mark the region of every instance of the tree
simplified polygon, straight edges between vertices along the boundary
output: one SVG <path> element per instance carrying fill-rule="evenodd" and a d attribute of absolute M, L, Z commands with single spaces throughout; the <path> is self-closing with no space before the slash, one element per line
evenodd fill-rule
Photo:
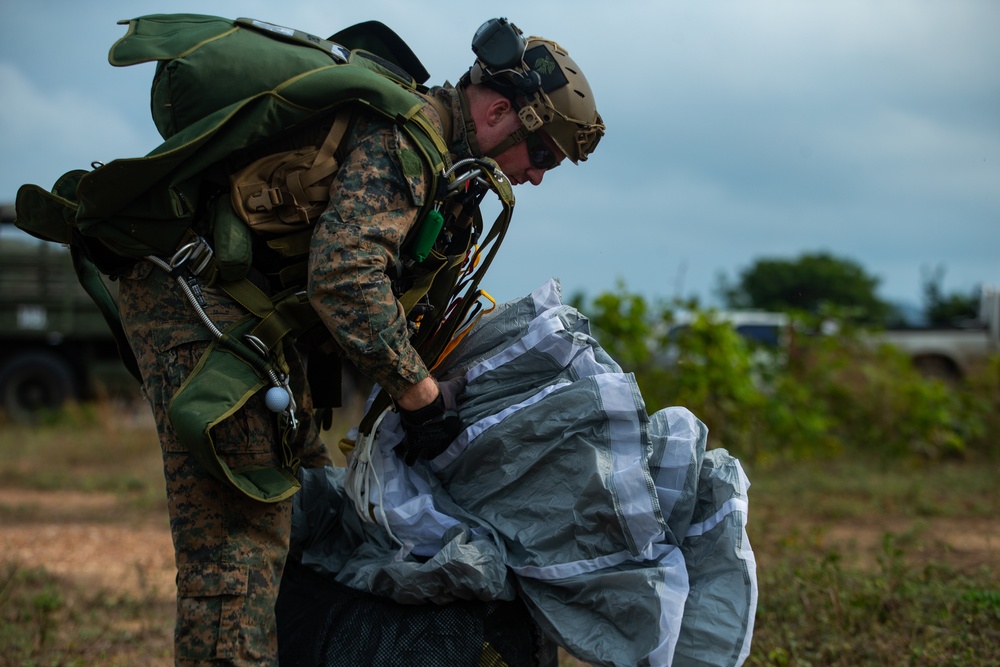
<path fill-rule="evenodd" d="M 861 322 L 883 324 L 892 312 L 891 306 L 876 296 L 877 278 L 867 274 L 858 263 L 821 252 L 804 254 L 795 260 L 773 259 L 760 259 L 742 272 L 736 286 L 722 285 L 721 292 L 727 306 L 737 308 L 752 308 L 776 311 L 799 311 L 817 314 L 833 308 Z"/>
<path fill-rule="evenodd" d="M 978 288 L 967 295 L 956 293 L 944 296 L 942 286 L 945 270 L 943 266 L 939 266 L 932 269 L 925 268 L 923 274 L 924 314 L 928 324 L 935 326 L 944 326 L 953 325 L 964 320 L 975 319 L 978 315 L 980 292 Z"/>

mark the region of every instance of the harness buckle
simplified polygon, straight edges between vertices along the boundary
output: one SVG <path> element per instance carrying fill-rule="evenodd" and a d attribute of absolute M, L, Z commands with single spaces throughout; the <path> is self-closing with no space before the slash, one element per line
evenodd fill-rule
<path fill-rule="evenodd" d="M 210 245 L 203 237 L 199 236 L 192 242 L 182 245 L 169 260 L 170 270 L 175 270 L 186 264 L 193 275 L 201 277 L 204 270 L 210 266 L 214 253 Z"/>

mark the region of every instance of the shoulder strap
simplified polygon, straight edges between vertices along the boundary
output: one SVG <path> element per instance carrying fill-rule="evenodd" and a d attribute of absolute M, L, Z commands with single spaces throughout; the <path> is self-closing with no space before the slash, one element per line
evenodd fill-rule
<path fill-rule="evenodd" d="M 74 268 L 80 283 L 99 309 L 115 341 L 121 360 L 131 375 L 142 385 L 143 379 L 137 361 L 125 334 L 117 304 L 102 279 L 94 264 L 86 258 L 78 245 L 70 244 L 69 248 Z"/>

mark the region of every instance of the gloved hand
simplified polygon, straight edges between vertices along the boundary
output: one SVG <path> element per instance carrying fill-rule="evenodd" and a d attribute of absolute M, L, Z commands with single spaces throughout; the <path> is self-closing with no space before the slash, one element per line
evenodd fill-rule
<path fill-rule="evenodd" d="M 333 408 L 315 408 L 313 411 L 313 418 L 319 430 L 326 431 L 331 430 L 333 423 Z"/>
<path fill-rule="evenodd" d="M 407 465 L 413 465 L 418 459 L 429 460 L 443 453 L 463 429 L 458 415 L 457 400 L 464 389 L 466 382 L 464 376 L 455 379 L 438 383 L 439 395 L 431 404 L 417 410 L 410 411 L 399 409 L 400 419 L 406 436 L 403 442 L 395 448 L 396 453 L 402 457 Z"/>

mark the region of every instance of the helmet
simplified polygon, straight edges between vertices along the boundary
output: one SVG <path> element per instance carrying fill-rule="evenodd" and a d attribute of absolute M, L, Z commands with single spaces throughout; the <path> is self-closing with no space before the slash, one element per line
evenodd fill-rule
<path fill-rule="evenodd" d="M 584 162 L 594 150 L 604 133 L 605 129 L 588 82 L 573 59 L 555 42 L 538 37 L 523 38 L 521 31 L 514 25 L 503 18 L 489 20 L 481 26 L 474 37 L 472 47 L 478 58 L 468 73 L 471 83 L 481 83 L 496 89 L 515 103 L 523 128 L 518 141 L 529 133 L 543 130 L 573 163 Z"/>

